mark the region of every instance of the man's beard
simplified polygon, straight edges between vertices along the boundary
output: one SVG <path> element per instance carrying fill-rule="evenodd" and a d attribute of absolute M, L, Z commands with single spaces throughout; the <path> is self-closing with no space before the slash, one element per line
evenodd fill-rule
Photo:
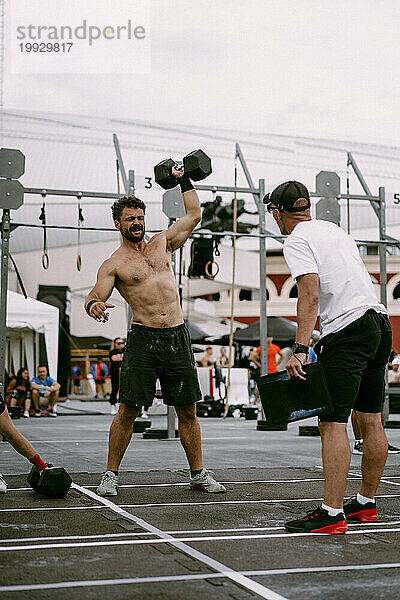
<path fill-rule="evenodd" d="M 125 229 L 121 229 L 121 232 L 122 236 L 130 242 L 135 243 L 139 243 L 143 240 L 145 233 L 144 228 L 137 229 L 127 228 Z"/>

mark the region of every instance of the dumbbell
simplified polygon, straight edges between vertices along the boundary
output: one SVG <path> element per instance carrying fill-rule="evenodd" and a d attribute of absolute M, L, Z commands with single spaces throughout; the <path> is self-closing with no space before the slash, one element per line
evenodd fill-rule
<path fill-rule="evenodd" d="M 212 173 L 211 159 L 200 149 L 199 149 L 190 153 L 183 158 L 184 174 L 194 181 L 198 181 L 204 179 Z M 178 185 L 178 180 L 172 173 L 172 169 L 177 162 L 170 158 L 162 161 L 154 166 L 155 181 L 163 188 L 167 190 L 172 188 Z"/>
<path fill-rule="evenodd" d="M 65 469 L 61 467 L 54 467 L 53 465 L 49 465 L 43 471 L 39 471 L 36 466 L 32 467 L 27 479 L 28 483 L 36 493 L 41 494 L 49 498 L 62 498 L 66 496 L 71 486 L 72 479 Z"/>

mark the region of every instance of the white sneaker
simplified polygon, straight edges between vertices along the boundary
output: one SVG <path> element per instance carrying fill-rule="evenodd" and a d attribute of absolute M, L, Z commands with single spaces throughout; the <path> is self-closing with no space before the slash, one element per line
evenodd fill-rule
<path fill-rule="evenodd" d="M 111 405 L 110 412 L 111 415 L 114 415 L 118 413 L 117 409 L 115 405 Z"/>
<path fill-rule="evenodd" d="M 7 486 L 6 482 L 1 474 L 0 475 L 0 493 L 6 493 L 7 491 Z"/>
<path fill-rule="evenodd" d="M 202 491 L 212 493 L 219 493 L 226 492 L 226 488 L 215 480 L 212 472 L 207 470 L 204 467 L 201 472 L 193 478 L 190 477 L 190 489 L 198 491 Z"/>
<path fill-rule="evenodd" d="M 23 417 L 28 418 L 30 418 L 30 415 L 28 410 L 25 410 L 23 414 Z"/>
<path fill-rule="evenodd" d="M 96 491 L 97 494 L 102 497 L 107 496 L 116 496 L 118 493 L 117 488 L 118 490 L 118 476 L 111 471 L 106 471 L 103 476 L 101 482 Z"/>

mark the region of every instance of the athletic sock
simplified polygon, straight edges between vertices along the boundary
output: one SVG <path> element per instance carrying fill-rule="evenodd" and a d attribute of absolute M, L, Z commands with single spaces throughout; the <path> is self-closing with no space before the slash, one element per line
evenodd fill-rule
<path fill-rule="evenodd" d="M 191 470 L 191 477 L 192 479 L 196 476 L 200 474 L 202 472 L 203 468 L 202 469 L 196 470 Z"/>
<path fill-rule="evenodd" d="M 333 516 L 332 517 L 336 516 L 341 513 L 343 513 L 343 509 L 336 509 L 322 503 L 321 508 L 328 512 L 329 516 Z"/>
<path fill-rule="evenodd" d="M 363 438 L 359 439 L 355 439 L 355 443 L 363 443 Z"/>
<path fill-rule="evenodd" d="M 370 502 L 374 503 L 375 502 L 374 498 L 369 498 L 364 496 L 359 493 L 357 493 L 357 500 L 360 504 L 364 505 Z"/>
<path fill-rule="evenodd" d="M 117 477 L 118 475 L 118 470 L 114 471 L 112 470 L 111 472 L 115 474 Z"/>
<path fill-rule="evenodd" d="M 47 468 L 47 464 L 42 460 L 38 454 L 37 454 L 29 461 L 35 466 L 36 466 L 39 471 L 41 471 Z"/>

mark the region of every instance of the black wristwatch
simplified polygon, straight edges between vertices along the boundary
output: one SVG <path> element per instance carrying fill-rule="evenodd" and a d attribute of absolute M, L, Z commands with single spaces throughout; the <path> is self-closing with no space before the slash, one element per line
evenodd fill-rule
<path fill-rule="evenodd" d="M 298 354 L 302 353 L 306 354 L 306 357 L 308 355 L 309 347 L 306 345 L 300 344 L 296 342 L 295 342 L 292 347 L 292 353 L 294 354 Z"/>

